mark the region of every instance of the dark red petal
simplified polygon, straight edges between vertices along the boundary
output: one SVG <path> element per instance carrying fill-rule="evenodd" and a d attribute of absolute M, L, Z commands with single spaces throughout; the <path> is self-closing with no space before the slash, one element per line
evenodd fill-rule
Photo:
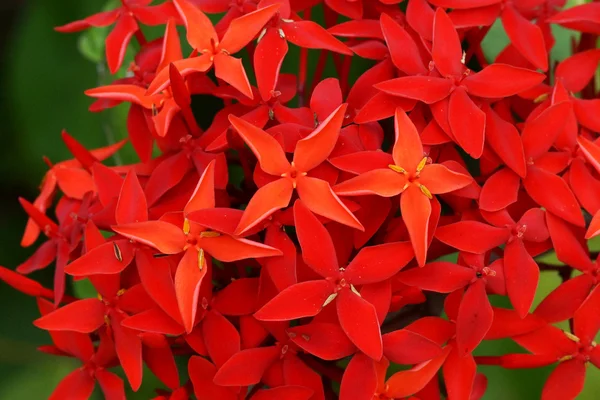
<path fill-rule="evenodd" d="M 255 384 L 259 382 L 265 372 L 278 357 L 280 353 L 279 347 L 264 347 L 244 350 L 233 355 L 217 372 L 214 377 L 214 381 L 217 385 L 226 386 L 247 386 Z"/>
<path fill-rule="evenodd" d="M 548 68 L 548 55 L 544 38 L 542 31 L 539 26 L 529 21 L 516 10 L 512 5 L 507 5 L 503 10 L 501 14 L 501 18 L 503 26 L 513 46 L 530 62 L 536 67 L 546 72 Z"/>
<path fill-rule="evenodd" d="M 345 371 L 341 382 L 340 395 L 340 400 L 371 400 L 375 395 L 378 385 L 378 378 L 375 366 L 375 362 L 367 356 L 361 353 L 357 353 L 350 361 Z"/>
<path fill-rule="evenodd" d="M 475 272 L 473 269 L 461 266 L 448 262 L 439 261 L 427 264 L 421 268 L 415 268 L 401 272 L 397 277 L 399 281 L 407 285 L 417 287 L 421 289 L 441 293 L 449 293 L 464 287 L 475 277 Z"/>
<path fill-rule="evenodd" d="M 441 354 L 442 350 L 441 346 L 429 339 L 417 333 L 405 329 L 401 329 L 382 336 L 384 349 L 384 355 L 392 362 L 399 364 L 416 364 L 427 361 Z"/>
<path fill-rule="evenodd" d="M 70 373 L 64 378 L 61 381 L 51 394 L 48 400 L 60 400 L 72 398 L 75 399 L 88 399 L 93 393 L 95 382 L 91 375 L 86 371 L 80 368 L 78 368 Z"/>
<path fill-rule="evenodd" d="M 462 50 L 460 40 L 457 32 L 451 20 L 442 8 L 438 8 L 434 16 L 432 56 L 436 69 L 444 76 L 449 77 L 461 75 L 465 69 L 465 65 L 461 62 L 462 56 Z"/>
<path fill-rule="evenodd" d="M 480 158 L 482 153 L 485 135 L 486 116 L 468 95 L 464 89 L 459 87 L 450 96 L 448 114 L 448 119 L 452 132 L 459 145 L 470 155 L 474 158 Z"/>
<path fill-rule="evenodd" d="M 324 360 L 337 360 L 345 357 L 355 352 L 356 348 L 342 329 L 337 323 L 319 322 L 313 322 L 309 324 L 297 326 L 287 330 L 288 335 L 293 342 L 307 352 L 316 356 Z"/>

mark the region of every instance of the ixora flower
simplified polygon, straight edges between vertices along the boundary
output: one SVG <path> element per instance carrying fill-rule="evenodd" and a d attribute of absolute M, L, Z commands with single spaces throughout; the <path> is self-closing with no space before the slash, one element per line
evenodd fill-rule
<path fill-rule="evenodd" d="M 153 388 L 160 400 L 304 400 L 481 399 L 488 387 L 482 364 L 500 369 L 554 367 L 538 396 L 545 400 L 574 400 L 585 388 L 586 367 L 599 368 L 600 282 L 599 247 L 588 240 L 600 235 L 599 50 L 595 48 L 600 29 L 596 2 L 565 8 L 561 2 L 505 2 L 497 0 L 165 0 L 122 0 L 119 6 L 57 28 L 61 33 L 114 25 L 105 38 L 111 84 L 88 89 L 94 113 L 123 103 L 130 108 L 122 127 L 138 158 L 114 166 L 105 161 L 120 151 L 125 141 L 90 151 L 65 131 L 61 137 L 74 158 L 49 165 L 35 201 L 19 200 L 28 218 L 21 245 L 33 246 L 41 235 L 46 238 L 26 261 L 14 268 L 0 267 L 0 280 L 37 300 L 40 316 L 32 325 L 49 333 L 52 344 L 40 347 L 44 354 L 76 358 L 81 365 L 63 378 L 49 398 L 87 400 L 98 385 L 107 400 L 118 400 L 148 384 L 146 366 L 164 385 Z M 528 353 L 486 355 L 480 343 L 509 338 Z M 495 20 L 499 19 L 511 42 L 491 61 Z M 569 40 L 555 40 L 552 23 L 581 33 L 569 49 L 552 50 Z M 53 267 L 53 286 L 39 284 L 30 273 Z M 146 26 L 158 26 L 157 37 L 145 38 Z M 71 290 L 86 280 L 93 293 Z M 127 54 L 134 54 L 130 67 L 121 68 Z M 551 63 L 548 54 L 569 55 Z"/>

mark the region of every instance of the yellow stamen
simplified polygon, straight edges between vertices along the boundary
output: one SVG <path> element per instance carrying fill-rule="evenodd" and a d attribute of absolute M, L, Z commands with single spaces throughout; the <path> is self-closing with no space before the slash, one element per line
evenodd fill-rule
<path fill-rule="evenodd" d="M 126 289 L 121 289 L 117 292 L 117 296 L 119 296 L 123 295 L 126 291 Z"/>
<path fill-rule="evenodd" d="M 396 172 L 404 174 L 407 174 L 407 171 L 403 168 L 396 165 L 393 165 L 392 164 L 388 165 L 389 168 Z"/>
<path fill-rule="evenodd" d="M 110 320 L 108 316 L 109 315 L 104 315 L 104 321 L 106 325 L 110 326 Z"/>
<path fill-rule="evenodd" d="M 549 94 L 547 93 L 545 93 L 540 95 L 533 100 L 533 102 L 537 104 L 542 102 L 549 98 Z"/>
<path fill-rule="evenodd" d="M 121 262 L 123 261 L 121 249 L 119 247 L 116 243 L 117 242 L 113 242 L 113 248 L 114 254 L 116 258 L 119 262 Z"/>
<path fill-rule="evenodd" d="M 322 308 L 326 307 L 329 304 L 337 297 L 337 293 L 333 293 L 326 299 L 322 306 Z"/>
<path fill-rule="evenodd" d="M 203 238 L 212 238 L 221 236 L 221 234 L 217 232 L 211 231 L 205 231 L 200 233 L 200 237 Z"/>
<path fill-rule="evenodd" d="M 191 229 L 189 220 L 186 218 L 184 219 L 183 230 L 184 234 L 188 235 Z"/>
<path fill-rule="evenodd" d="M 566 331 L 564 331 L 564 334 L 571 340 L 575 342 L 580 342 L 580 339 L 578 337 L 571 333 Z"/>
<path fill-rule="evenodd" d="M 97 295 L 98 300 L 102 301 L 103 299 L 102 295 L 99 293 Z"/>
<path fill-rule="evenodd" d="M 558 361 L 561 362 L 568 361 L 572 359 L 573 357 L 572 355 L 569 355 L 561 357 Z"/>
<path fill-rule="evenodd" d="M 351 291 L 360 297 L 362 297 L 360 293 L 357 290 L 351 283 L 350 286 Z"/>
<path fill-rule="evenodd" d="M 417 167 L 417 173 L 421 172 L 426 165 L 428 160 L 428 157 L 424 157 L 419 163 Z"/>
<path fill-rule="evenodd" d="M 203 270 L 206 261 L 205 258 L 204 250 L 202 249 L 200 249 L 198 253 L 198 266 L 199 270 Z"/>
<path fill-rule="evenodd" d="M 428 188 L 427 188 L 423 185 L 419 185 L 419 187 L 421 191 L 424 195 L 430 199 L 434 198 L 433 197 L 431 193 Z"/>

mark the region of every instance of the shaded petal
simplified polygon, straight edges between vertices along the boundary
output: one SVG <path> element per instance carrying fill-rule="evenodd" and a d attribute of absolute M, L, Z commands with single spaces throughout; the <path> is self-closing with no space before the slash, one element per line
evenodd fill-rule
<path fill-rule="evenodd" d="M 287 332 L 295 334 L 289 337 L 294 343 L 307 352 L 324 360 L 338 360 L 356 352 L 356 347 L 348 338 L 346 334 L 337 323 L 319 322 L 311 322 L 310 324 L 293 327 L 288 329 Z"/>
<path fill-rule="evenodd" d="M 272 28 L 266 30 L 265 34 L 258 43 L 254 55 L 254 63 L 257 85 L 263 101 L 267 101 L 272 98 L 272 93 L 275 89 L 277 84 L 282 63 L 288 51 L 288 46 L 285 38 L 281 38 L 277 30 Z"/>
<path fill-rule="evenodd" d="M 186 0 L 174 0 L 174 4 L 186 27 L 187 31 L 187 41 L 193 48 L 199 50 L 208 49 L 212 49 L 213 45 L 212 41 L 217 44 L 219 39 L 211 21 L 199 8 Z"/>
<path fill-rule="evenodd" d="M 401 329 L 390 333 L 383 335 L 384 356 L 392 362 L 399 364 L 416 364 L 427 361 L 441 354 L 442 350 L 441 346 L 435 342 L 417 333 L 405 329 Z"/>
<path fill-rule="evenodd" d="M 139 28 L 139 27 L 134 17 L 127 13 L 122 13 L 113 29 L 108 35 L 105 42 L 107 62 L 111 73 L 114 74 L 119 70 L 123 61 L 129 43 L 133 35 Z"/>
<path fill-rule="evenodd" d="M 429 190 L 431 194 L 440 194 L 449 193 L 460 189 L 469 185 L 474 181 L 471 177 L 451 170 L 442 164 L 431 164 L 425 166 L 421 172 L 418 182 L 423 185 Z"/>
<path fill-rule="evenodd" d="M 279 357 L 280 351 L 275 345 L 271 347 L 266 347 L 243 350 L 233 355 L 217 372 L 214 377 L 214 381 L 217 385 L 226 386 L 248 386 L 258 383 L 266 371 L 275 361 Z"/>
<path fill-rule="evenodd" d="M 221 53 L 214 56 L 215 73 L 216 77 L 228 83 L 247 97 L 253 100 L 253 95 L 251 86 L 249 82 L 241 59 L 239 58 L 232 57 L 226 54 Z"/>
<path fill-rule="evenodd" d="M 511 233 L 509 229 L 496 227 L 477 221 L 461 221 L 456 223 L 442 226 L 439 226 L 435 233 L 435 237 L 442 242 L 459 250 L 477 254 L 482 254 L 505 243 L 510 237 Z"/>
<path fill-rule="evenodd" d="M 539 26 L 529 21 L 516 10 L 512 5 L 507 5 L 503 10 L 501 14 L 501 18 L 503 26 L 509 38 L 512 45 L 530 62 L 536 67 L 544 71 L 548 71 L 548 55 L 544 38 L 542 31 Z"/>
<path fill-rule="evenodd" d="M 147 221 L 148 219 L 148 214 L 146 198 L 137 176 L 131 169 L 124 180 L 116 207 L 115 214 L 115 222 L 120 225 L 123 224 Z"/>
<path fill-rule="evenodd" d="M 562 102 L 549 107 L 532 120 L 531 119 L 526 122 L 521 137 L 526 158 L 535 160 L 544 154 L 550 149 L 565 126 L 568 116 L 573 111 L 569 102 Z"/>
<path fill-rule="evenodd" d="M 95 382 L 91 375 L 85 370 L 81 368 L 77 368 L 61 380 L 50 396 L 48 400 L 60 400 L 72 398 L 77 399 L 86 399 L 90 398 L 94 390 Z"/>
<path fill-rule="evenodd" d="M 479 199 L 479 205 L 482 210 L 492 212 L 500 211 L 517 202 L 521 180 L 519 176 L 510 169 L 506 168 L 502 168 L 487 179 L 482 187 Z"/>
<path fill-rule="evenodd" d="M 442 354 L 424 363 L 417 365 L 410 370 L 397 372 L 386 381 L 389 388 L 387 392 L 387 396 L 398 398 L 407 397 L 423 389 L 426 385 L 436 374 L 446 359 L 452 348 L 451 346 L 446 346 Z"/>
<path fill-rule="evenodd" d="M 574 332 L 585 344 L 593 341 L 600 328 L 600 319 L 598 315 L 598 310 L 600 307 L 600 290 L 598 286 L 596 286 L 585 300 L 579 309 L 574 313 Z"/>
<path fill-rule="evenodd" d="M 418 48 L 412 37 L 406 31 L 402 26 L 387 14 L 381 13 L 380 19 L 381 29 L 391 57 L 392 61 L 397 68 L 409 75 L 415 75 L 427 72 Z"/>
<path fill-rule="evenodd" d="M 254 259 L 258 258 L 278 256 L 282 255 L 281 251 L 277 249 L 258 242 L 240 238 L 235 238 L 228 235 L 220 235 L 222 236 L 211 238 L 203 238 L 199 240 L 199 245 L 203 247 L 209 254 L 219 261 L 230 262 L 246 259 Z"/>
<path fill-rule="evenodd" d="M 203 172 L 189 200 L 183 210 L 185 214 L 198 210 L 208 208 L 215 208 L 215 179 L 214 181 L 215 160 L 211 161 Z"/>
<path fill-rule="evenodd" d="M 65 273 L 74 276 L 84 276 L 102 274 L 116 274 L 121 272 L 130 264 L 133 259 L 134 253 L 134 246 L 127 240 L 119 240 L 112 242 L 108 242 L 92 249 L 65 267 Z"/>
<path fill-rule="evenodd" d="M 376 393 L 378 386 L 378 378 L 374 361 L 366 355 L 358 353 L 353 356 L 345 370 L 341 383 L 340 392 L 340 400 L 371 400 Z"/>
<path fill-rule="evenodd" d="M 584 388 L 584 384 L 586 372 L 585 364 L 577 359 L 573 359 L 561 363 L 552 371 L 545 384 L 542 392 L 541 399 L 549 400 L 575 399 Z"/>

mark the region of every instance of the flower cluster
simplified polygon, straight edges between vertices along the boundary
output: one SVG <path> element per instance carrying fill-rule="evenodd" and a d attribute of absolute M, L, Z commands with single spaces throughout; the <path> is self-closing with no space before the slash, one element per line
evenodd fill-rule
<path fill-rule="evenodd" d="M 51 399 L 88 399 L 97 383 L 108 400 L 125 399 L 125 383 L 111 368 L 120 366 L 134 392 L 141 386 L 145 366 L 169 389 L 157 389 L 157 399 L 252 400 L 285 399 L 480 399 L 488 382 L 476 366 L 493 364 L 505 368 L 533 368 L 556 364 L 543 390 L 542 399 L 574 399 L 584 387 L 586 365 L 600 366 L 600 349 L 593 340 L 600 328 L 599 263 L 592 261 L 586 240 L 600 234 L 600 106 L 595 78 L 599 62 L 600 2 L 562 9 L 566 1 L 426 0 L 171 0 L 152 5 L 150 0 L 121 0 L 121 6 L 57 28 L 61 33 L 112 26 L 106 40 L 106 61 L 113 74 L 122 68 L 127 50 L 138 50 L 125 78 L 86 91 L 95 113 L 128 102 L 127 136 L 140 161 L 131 165 L 103 165 L 125 142 L 89 151 L 65 131 L 61 136 L 74 158 L 50 166 L 34 202 L 19 199 L 29 218 L 21 244 L 28 247 L 46 237 L 31 258 L 13 270 L 0 267 L 0 279 L 37 299 L 41 316 L 33 325 L 50 333 L 53 344 L 39 349 L 49 354 L 78 358 L 82 366 L 65 377 L 52 394 Z M 553 23 L 581 33 L 569 57 L 553 65 L 548 56 L 554 45 Z M 511 41 L 490 64 L 481 43 L 497 18 Z M 472 356 L 481 341 L 510 338 L 525 350 L 518 354 Z M 203 128 L 191 103 L 197 95 L 219 98 L 224 105 Z M 541 271 L 560 275 L 563 282 L 533 309 Z M 25 275 L 54 264 L 54 286 L 48 289 Z M 70 294 L 71 282 L 89 279 L 98 297 L 78 298 Z M 292 74 L 280 72 L 291 45 L 301 49 Z M 142 30 L 146 25 L 164 27 L 164 36 L 148 41 Z M 554 251 L 562 266 L 543 264 L 535 257 Z M 507 296 L 512 308 L 492 307 L 489 295 Z M 184 30 L 192 54 L 184 55 L 177 26 Z M 357 79 L 350 78 L 360 59 L 368 62 Z M 338 75 L 322 79 L 329 59 Z M 185 356 L 186 372 L 174 361 Z M 323 17 L 320 24 L 310 19 L 319 11 Z M 308 62 L 313 55 L 318 58 L 315 69 Z"/>

